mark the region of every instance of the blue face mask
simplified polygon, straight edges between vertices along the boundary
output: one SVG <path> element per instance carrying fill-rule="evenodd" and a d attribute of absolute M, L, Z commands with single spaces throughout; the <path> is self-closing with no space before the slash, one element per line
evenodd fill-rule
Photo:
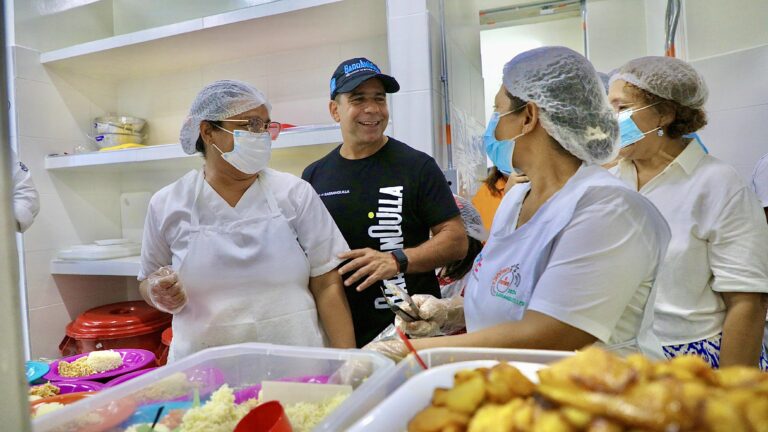
<path fill-rule="evenodd" d="M 623 148 L 633 144 L 643 139 L 645 135 L 661 129 L 661 127 L 658 127 L 647 132 L 642 132 L 630 116 L 636 112 L 653 106 L 657 104 L 652 104 L 635 110 L 629 109 L 619 112 L 618 117 L 620 132 L 620 148 Z"/>
<path fill-rule="evenodd" d="M 512 157 L 515 144 L 515 140 L 525 134 L 521 134 L 509 140 L 497 140 L 495 137 L 495 131 L 501 117 L 512 113 L 516 111 L 509 111 L 502 114 L 495 112 L 493 113 L 483 137 L 486 152 L 488 156 L 499 171 L 508 176 L 515 170 L 512 165 Z"/>

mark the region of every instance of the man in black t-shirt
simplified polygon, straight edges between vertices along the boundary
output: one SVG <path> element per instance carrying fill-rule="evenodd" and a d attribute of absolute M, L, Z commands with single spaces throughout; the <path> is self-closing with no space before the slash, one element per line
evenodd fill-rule
<path fill-rule="evenodd" d="M 467 239 L 459 213 L 446 180 L 433 158 L 383 134 L 389 119 L 386 94 L 399 91 L 399 85 L 395 79 L 382 73 L 376 65 L 364 58 L 354 58 L 341 63 L 331 78 L 330 114 L 340 124 L 344 143 L 305 169 L 302 178 L 312 184 L 333 217 L 352 250 L 340 257 L 349 260 L 339 270 L 345 279 L 346 292 L 352 313 L 358 347 L 365 345 L 395 319 L 381 292 L 382 281 L 396 284 L 411 294 L 429 294 L 439 298 L 440 292 L 434 269 L 464 257 L 467 249 Z M 385 289 L 385 294 L 397 302 L 391 291 Z"/>

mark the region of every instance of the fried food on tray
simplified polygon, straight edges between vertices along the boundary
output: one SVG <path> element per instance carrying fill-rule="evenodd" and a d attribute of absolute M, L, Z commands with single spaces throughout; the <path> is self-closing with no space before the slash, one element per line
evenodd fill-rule
<path fill-rule="evenodd" d="M 623 359 L 593 346 L 538 372 L 540 384 L 535 385 L 513 366 L 502 362 L 490 369 L 462 370 L 455 375 L 455 386 L 450 389 L 436 389 L 430 406 L 416 415 L 408 425 L 409 432 L 497 432 L 525 432 L 529 431 L 566 432 L 572 431 L 603 432 L 697 431 L 706 432 L 735 431 L 768 432 L 768 374 L 750 367 L 730 367 L 714 371 L 701 357 L 683 356 L 667 361 L 653 362 L 640 355 L 633 355 Z"/>

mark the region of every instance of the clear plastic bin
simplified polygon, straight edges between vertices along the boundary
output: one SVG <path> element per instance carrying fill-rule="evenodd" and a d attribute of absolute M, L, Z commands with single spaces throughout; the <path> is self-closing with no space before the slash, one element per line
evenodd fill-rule
<path fill-rule="evenodd" d="M 236 398 L 239 390 L 246 394 L 264 380 L 275 380 L 317 376 L 331 377 L 329 382 L 351 384 L 354 390 L 350 396 L 314 430 L 319 431 L 341 431 L 355 420 L 346 416 L 334 415 L 360 405 L 358 399 L 369 400 L 390 370 L 394 369 L 394 363 L 380 354 L 366 351 L 284 346 L 252 343 L 228 346 L 208 349 L 67 406 L 53 413 L 33 419 L 33 429 L 38 432 L 59 431 L 80 431 L 84 432 L 123 431 L 130 420 L 150 406 L 159 407 L 163 403 L 168 410 L 191 399 L 197 386 L 202 401 L 225 382 L 235 391 Z"/>
<path fill-rule="evenodd" d="M 378 381 L 376 387 L 366 393 L 364 398 L 357 398 L 348 405 L 344 411 L 338 410 L 332 415 L 334 423 L 343 425 L 348 432 L 374 432 L 383 431 L 390 432 L 399 430 L 393 427 L 392 412 L 385 409 L 377 409 L 378 405 L 407 381 L 423 371 L 411 354 L 394 368 L 388 371 L 383 379 Z M 550 351 L 543 350 L 499 349 L 469 348 L 436 348 L 419 351 L 419 354 L 429 368 L 460 362 L 472 362 L 480 360 L 488 360 L 548 364 L 573 355 L 573 352 Z M 406 404 L 410 401 L 401 401 Z"/>

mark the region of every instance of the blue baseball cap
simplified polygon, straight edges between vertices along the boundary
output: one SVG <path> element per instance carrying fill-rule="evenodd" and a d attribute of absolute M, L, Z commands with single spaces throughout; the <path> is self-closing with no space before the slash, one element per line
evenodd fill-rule
<path fill-rule="evenodd" d="M 373 78 L 378 78 L 383 84 L 386 93 L 394 93 L 400 90 L 399 83 L 392 77 L 382 73 L 378 66 L 366 58 L 353 58 L 343 62 L 337 67 L 330 80 L 330 97 L 333 101 L 337 94 L 350 92 L 367 80 Z"/>

